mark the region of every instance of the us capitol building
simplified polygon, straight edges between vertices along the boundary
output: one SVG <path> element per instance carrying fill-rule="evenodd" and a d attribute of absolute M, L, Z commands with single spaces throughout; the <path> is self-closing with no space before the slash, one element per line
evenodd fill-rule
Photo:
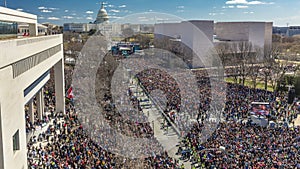
<path fill-rule="evenodd" d="M 109 19 L 107 12 L 104 7 L 104 4 L 103 1 L 100 9 L 98 12 L 97 17 L 94 23 L 97 24 L 106 23 L 110 22 L 108 21 Z"/>
<path fill-rule="evenodd" d="M 101 7 L 98 12 L 96 19 L 93 23 L 64 23 L 63 28 L 64 26 L 64 31 L 77 32 L 87 32 L 91 30 L 92 29 L 99 31 L 103 34 L 107 36 L 119 36 L 121 33 L 123 29 L 130 28 L 135 32 L 145 32 L 149 31 L 149 29 L 149 27 L 155 28 L 154 27 L 153 25 L 145 24 L 131 24 L 127 23 L 127 24 L 114 23 L 110 23 L 109 20 L 109 16 L 104 6 L 104 4 L 102 1 Z M 154 29 L 150 29 L 151 31 L 149 32 L 153 32 L 153 30 Z"/>

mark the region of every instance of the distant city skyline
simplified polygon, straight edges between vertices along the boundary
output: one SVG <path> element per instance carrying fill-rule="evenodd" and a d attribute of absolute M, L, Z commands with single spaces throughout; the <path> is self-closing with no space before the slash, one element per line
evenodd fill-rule
<path fill-rule="evenodd" d="M 177 16 L 186 20 L 198 19 L 203 20 L 214 20 L 215 22 L 230 21 L 262 21 L 273 22 L 273 26 L 287 26 L 287 22 L 290 26 L 295 25 L 300 25 L 300 12 L 298 8 L 300 5 L 300 1 L 294 0 L 285 1 L 283 0 L 264 0 L 260 1 L 252 0 L 175 0 L 170 3 L 169 1 L 147 0 L 131 0 L 125 1 L 117 0 L 103 1 L 110 18 L 110 21 L 135 13 L 150 12 L 158 12 L 170 14 Z M 12 0 L 6 0 L 7 7 L 30 13 L 37 14 L 39 23 L 49 22 L 60 25 L 71 22 L 82 23 L 94 22 L 95 20 L 102 1 L 94 0 L 85 1 L 77 0 L 39 0 L 35 1 L 31 0 L 24 1 Z M 0 0 L 0 5 L 4 7 L 4 0 Z M 143 21 L 148 18 L 138 18 Z"/>

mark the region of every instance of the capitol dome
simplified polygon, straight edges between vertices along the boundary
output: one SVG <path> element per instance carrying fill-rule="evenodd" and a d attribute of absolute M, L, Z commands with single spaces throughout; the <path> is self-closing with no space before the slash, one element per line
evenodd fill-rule
<path fill-rule="evenodd" d="M 97 17 L 95 21 L 96 24 L 107 22 L 108 22 L 109 18 L 107 12 L 104 8 L 104 3 L 102 2 L 101 8 L 98 12 Z"/>

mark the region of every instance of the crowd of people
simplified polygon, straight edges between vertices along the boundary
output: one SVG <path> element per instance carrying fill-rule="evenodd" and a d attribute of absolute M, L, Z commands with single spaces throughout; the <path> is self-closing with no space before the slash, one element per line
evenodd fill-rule
<path fill-rule="evenodd" d="M 191 72 L 196 76 L 197 94 L 193 103 L 182 99 L 183 95 L 195 95 L 189 88 L 195 87 L 186 82 L 184 87 L 179 84 L 167 73 L 158 69 L 153 68 L 142 72 L 135 76 L 148 94 L 155 90 L 162 90 L 167 100 L 165 112 L 179 128 L 183 129 L 187 119 L 171 115 L 169 111 L 181 112 L 183 109 L 190 119 L 196 119 L 189 131 L 184 136 L 178 150 L 182 157 L 192 162 L 193 167 L 197 166 L 204 168 L 300 168 L 300 127 L 277 126 L 273 128 L 259 126 L 248 119 L 251 102 L 267 102 L 271 105 L 270 116 L 276 117 L 277 122 L 287 119 L 291 124 L 300 112 L 297 104 L 288 105 L 284 93 L 273 92 L 250 88 L 236 84 L 222 83 L 217 91 L 211 91 L 211 84 L 204 69 Z M 65 115 L 55 111 L 55 95 L 53 78 L 49 81 L 44 90 L 46 108 L 48 113 L 44 115 L 42 119 L 31 123 L 26 112 L 26 131 L 31 132 L 43 123 L 50 123 L 47 130 L 31 138 L 28 144 L 28 168 L 35 168 L 109 168 L 171 168 L 175 169 L 184 168 L 176 159 L 170 157 L 154 136 L 153 128 L 143 113 L 139 100 L 135 97 L 129 88 L 125 97 L 129 97 L 128 108 L 118 109 L 111 93 L 111 89 L 102 86 L 110 86 L 113 71 L 118 67 L 118 63 L 113 61 L 109 67 L 99 67 L 98 73 L 103 79 L 97 81 L 96 90 L 98 102 L 107 123 L 116 130 L 127 136 L 137 138 L 150 138 L 155 141 L 149 146 L 153 154 L 149 156 L 132 159 L 110 151 L 93 139 L 83 127 L 74 106 L 71 102 L 67 102 Z M 216 128 L 210 137 L 204 142 L 200 139 L 203 135 L 202 130 L 210 115 L 210 105 L 212 101 L 212 94 L 225 96 L 225 106 L 221 111 L 223 120 Z M 67 89 L 71 86 L 72 69 L 65 69 L 65 76 Z M 183 73 L 176 74 L 183 79 L 188 80 Z M 134 119 L 129 114 L 136 114 Z M 102 134 L 101 137 L 108 137 Z"/>
<path fill-rule="evenodd" d="M 55 101 L 54 82 L 52 78 L 44 88 L 46 104 L 45 105 L 49 111 L 43 118 L 43 123 L 49 123 L 47 129 L 36 136 L 32 136 L 28 144 L 28 168 L 62 168 L 66 169 L 77 168 L 146 168 L 180 168 L 179 163 L 174 159 L 169 157 L 160 144 L 154 137 L 153 131 L 148 121 L 144 123 L 146 116 L 141 114 L 141 109 L 136 113 L 140 113 L 140 122 L 131 120 L 129 116 L 125 116 L 118 111 L 112 102 L 112 98 L 109 93 L 109 91 L 103 91 L 99 93 L 101 99 L 99 101 L 105 116 L 105 120 L 118 131 L 127 136 L 138 138 L 150 138 L 153 140 L 152 145 L 149 145 L 152 154 L 147 156 L 143 156 L 134 159 L 110 151 L 93 139 L 83 127 L 73 104 L 68 101 L 66 105 L 66 115 L 55 111 Z M 128 96 L 133 107 L 140 108 L 139 101 L 129 91 Z M 72 71 L 65 70 L 66 81 L 70 80 Z M 34 126 L 26 115 L 28 130 Z M 71 83 L 70 82 L 66 82 L 68 89 Z M 108 81 L 103 81 L 103 83 L 111 83 Z M 132 111 L 130 108 L 128 111 Z M 37 122 L 35 125 L 39 125 Z"/>
<path fill-rule="evenodd" d="M 294 127 L 294 121 L 299 114 L 299 106 L 296 102 L 289 104 L 285 93 L 279 92 L 272 92 L 259 89 L 255 89 L 237 84 L 226 83 L 226 100 L 222 115 L 225 121 L 221 123 L 208 141 L 203 143 L 201 139 L 203 127 L 207 121 L 203 120 L 209 115 L 209 108 L 211 99 L 209 81 L 205 76 L 204 70 L 193 71 L 196 74 L 201 93 L 200 98 L 199 118 L 197 118 L 197 122 L 190 132 L 186 135 L 179 153 L 182 153 L 182 158 L 190 158 L 193 163 L 204 168 L 300 168 L 300 142 L 299 127 Z M 171 82 L 171 86 L 175 86 L 169 76 L 163 74 L 164 72 L 153 69 L 149 69 L 147 73 L 143 72 L 137 76 L 148 93 L 157 88 L 166 93 L 171 93 L 172 96 L 166 94 L 166 101 L 174 101 L 173 98 L 181 99 L 179 90 L 169 87 L 170 83 L 161 83 L 164 82 Z M 265 117 L 270 120 L 274 120 L 276 123 L 287 122 L 287 126 L 278 125 L 273 128 L 253 123 L 249 117 L 252 102 L 263 102 L 268 103 L 270 109 Z M 224 151 L 220 151 L 220 147 L 224 147 Z M 176 104 L 180 102 L 175 100 Z"/>
<path fill-rule="evenodd" d="M 300 137 L 299 135 L 300 127 L 291 128 L 285 127 L 268 128 L 259 126 L 250 122 L 238 123 L 234 121 L 230 120 L 220 124 L 216 131 L 212 135 L 207 142 L 201 143 L 199 142 L 198 138 L 201 137 L 200 132 L 203 124 L 195 124 L 196 126 L 187 135 L 183 141 L 181 149 L 184 149 L 181 152 L 184 157 L 192 161 L 194 165 L 200 166 L 204 168 L 281 168 L 300 168 Z"/>

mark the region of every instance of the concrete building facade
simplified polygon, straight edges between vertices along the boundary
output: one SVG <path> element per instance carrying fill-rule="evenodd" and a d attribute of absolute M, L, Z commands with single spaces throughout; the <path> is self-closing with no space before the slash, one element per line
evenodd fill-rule
<path fill-rule="evenodd" d="M 215 24 L 215 30 L 216 39 L 220 41 L 227 42 L 225 41 L 235 42 L 239 42 L 239 41 L 252 43 L 252 45 L 259 47 L 263 49 L 267 46 L 271 46 L 272 42 L 272 27 L 273 23 L 271 22 L 219 22 Z"/>
<path fill-rule="evenodd" d="M 211 61 L 206 57 L 209 51 L 213 46 L 213 33 L 214 23 L 213 21 L 197 20 L 193 20 L 189 21 L 184 21 L 176 23 L 160 23 L 154 25 L 154 33 L 155 39 L 159 39 L 167 36 L 171 40 L 181 42 L 181 45 L 187 46 L 189 48 L 193 51 L 198 53 L 199 56 L 194 57 L 194 55 L 188 58 L 182 58 L 185 60 L 189 67 L 195 68 L 204 66 L 204 64 L 207 66 L 211 64 Z M 201 61 L 197 59 L 197 58 L 201 58 Z"/>
<path fill-rule="evenodd" d="M 215 23 L 212 21 L 191 20 L 193 21 L 186 21 L 174 23 L 165 23 L 155 24 L 155 28 L 154 31 L 156 40 L 165 37 L 169 37 L 169 38 L 180 42 L 199 54 L 200 53 L 201 62 L 193 60 L 192 66 L 193 68 L 200 67 L 204 66 L 203 63 L 207 66 L 218 63 L 212 59 L 211 61 L 209 57 L 206 57 L 210 54 L 207 52 L 213 52 L 212 48 L 221 43 L 225 43 L 229 44 L 241 42 L 245 42 L 250 43 L 254 46 L 260 48 L 263 53 L 265 49 L 271 47 L 272 43 L 272 22 L 221 22 Z M 198 57 L 193 57 L 194 60 Z"/>
<path fill-rule="evenodd" d="M 64 97 L 65 93 L 64 91 L 63 46 L 62 35 L 41 36 L 37 37 L 38 32 L 36 15 L 26 13 L 0 7 L 0 21 L 10 22 L 25 23 L 29 25 L 29 32 L 31 37 L 10 39 L 0 41 L 0 46 L 1 50 L 0 57 L 0 140 L 0 169 L 27 169 L 27 147 L 26 138 L 25 117 L 25 104 L 29 104 L 29 115 L 31 120 L 34 121 L 33 97 L 35 96 L 37 101 L 36 107 L 38 114 L 38 118 L 41 119 L 44 113 L 44 108 L 43 87 L 50 77 L 50 69 L 53 68 L 55 73 L 56 111 L 61 112 L 65 111 Z"/>
<path fill-rule="evenodd" d="M 284 36 L 291 37 L 295 35 L 299 35 L 300 33 L 300 26 L 291 26 L 287 27 L 273 27 L 273 34 L 276 34 Z"/>

